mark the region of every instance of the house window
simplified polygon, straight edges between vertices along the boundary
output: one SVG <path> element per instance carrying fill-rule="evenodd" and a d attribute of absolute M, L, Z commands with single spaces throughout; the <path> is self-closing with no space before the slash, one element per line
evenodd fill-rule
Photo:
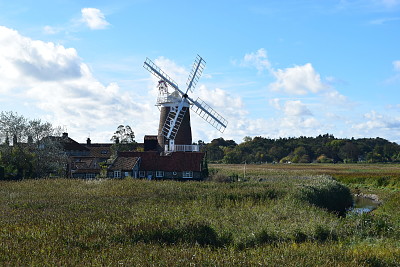
<path fill-rule="evenodd" d="M 145 177 L 145 171 L 139 171 L 139 177 L 141 178 Z"/>
<path fill-rule="evenodd" d="M 126 177 L 130 176 L 130 173 L 129 172 L 125 172 L 124 175 L 124 177 Z"/>
<path fill-rule="evenodd" d="M 191 171 L 183 171 L 183 178 L 193 178 L 193 172 Z"/>
<path fill-rule="evenodd" d="M 156 171 L 156 177 L 164 177 L 164 171 Z"/>
<path fill-rule="evenodd" d="M 93 173 L 86 173 L 86 178 L 89 179 L 94 179 L 95 178 L 95 174 Z"/>
<path fill-rule="evenodd" d="M 114 178 L 121 178 L 121 171 L 114 171 Z"/>

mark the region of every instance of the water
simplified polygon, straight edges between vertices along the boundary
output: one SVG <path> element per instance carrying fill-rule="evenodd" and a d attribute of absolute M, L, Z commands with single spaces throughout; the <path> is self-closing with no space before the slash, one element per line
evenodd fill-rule
<path fill-rule="evenodd" d="M 357 197 L 354 197 L 354 205 L 353 207 L 350 211 L 350 213 L 361 214 L 370 212 L 377 208 L 380 204 L 380 203 L 371 199 L 359 196 L 355 196 Z"/>

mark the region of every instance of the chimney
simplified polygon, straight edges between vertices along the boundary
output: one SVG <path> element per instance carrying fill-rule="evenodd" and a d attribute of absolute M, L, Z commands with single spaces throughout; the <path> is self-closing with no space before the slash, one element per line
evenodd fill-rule
<path fill-rule="evenodd" d="M 68 133 L 64 132 L 62 135 L 63 138 L 68 138 Z"/>
<path fill-rule="evenodd" d="M 89 138 L 87 138 L 87 145 L 90 145 L 91 143 L 91 139 Z"/>

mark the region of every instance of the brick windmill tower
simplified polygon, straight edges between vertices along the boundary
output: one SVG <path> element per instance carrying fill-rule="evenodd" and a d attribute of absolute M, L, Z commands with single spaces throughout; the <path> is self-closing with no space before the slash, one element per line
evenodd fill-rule
<path fill-rule="evenodd" d="M 160 119 L 157 139 L 160 152 L 167 154 L 176 151 L 197 151 L 197 146 L 192 146 L 192 139 L 190 117 L 190 108 L 220 132 L 224 131 L 227 125 L 227 121 L 200 98 L 194 100 L 188 96 L 188 92 L 193 90 L 199 79 L 205 66 L 205 61 L 199 56 L 197 56 L 190 74 L 187 81 L 187 88 L 183 92 L 174 81 L 148 58 L 144 63 L 144 68 L 156 76 L 159 80 L 157 88 L 159 92 L 156 105 L 160 107 Z"/>

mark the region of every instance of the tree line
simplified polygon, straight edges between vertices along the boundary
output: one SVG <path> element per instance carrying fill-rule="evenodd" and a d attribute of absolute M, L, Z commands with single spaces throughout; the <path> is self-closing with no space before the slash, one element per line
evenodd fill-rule
<path fill-rule="evenodd" d="M 233 164 L 248 163 L 264 163 L 268 162 L 283 163 L 346 163 L 365 162 L 369 163 L 388 162 L 400 162 L 400 145 L 381 138 L 362 138 L 358 139 L 336 138 L 330 134 L 326 134 L 315 137 L 304 137 L 306 136 L 274 139 L 262 137 L 245 137 L 242 143 L 238 144 L 234 141 L 221 138 L 214 139 L 209 143 L 205 143 L 201 140 L 197 143 L 201 146 L 201 150 L 207 153 L 207 158 L 209 162 Z"/>
<path fill-rule="evenodd" d="M 0 112 L 0 178 L 11 179 L 34 178 L 48 177 L 49 175 L 64 176 L 65 174 L 66 157 L 61 144 L 55 136 L 60 136 L 61 132 L 59 128 L 54 128 L 49 122 L 43 122 L 39 119 L 29 120 L 23 116 L 13 112 Z"/>
<path fill-rule="evenodd" d="M 400 162 L 400 145 L 381 138 L 364 138 L 356 139 L 336 138 L 329 133 L 315 137 L 297 137 L 273 139 L 262 137 L 245 137 L 242 143 L 238 144 L 234 141 L 217 138 L 208 143 L 198 140 L 202 152 L 206 152 L 208 162 L 233 164 L 250 163 L 265 163 L 269 162 L 284 163 L 337 163 L 341 162 L 345 163 L 366 162 L 370 163 L 387 162 Z M 30 120 L 13 112 L 0 112 L 0 178 L 12 179 L 48 177 L 52 175 L 63 177 L 66 173 L 67 157 L 61 142 L 61 129 L 53 127 L 50 123 L 36 119 Z M 112 151 L 131 150 L 143 150 L 143 147 L 134 141 L 135 136 L 133 130 L 128 126 L 120 125 L 110 140 L 114 142 Z"/>

